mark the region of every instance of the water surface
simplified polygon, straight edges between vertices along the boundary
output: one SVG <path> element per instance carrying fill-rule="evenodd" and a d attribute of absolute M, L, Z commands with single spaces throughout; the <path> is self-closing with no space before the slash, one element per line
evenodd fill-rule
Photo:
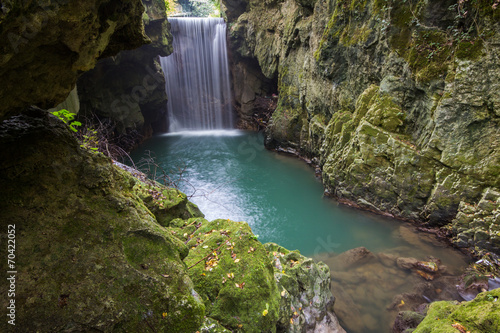
<path fill-rule="evenodd" d="M 449 271 L 458 274 L 466 262 L 462 256 L 438 242 L 430 236 L 415 234 L 412 227 L 395 220 L 364 212 L 340 205 L 333 200 L 323 197 L 323 187 L 310 167 L 298 159 L 268 151 L 264 148 L 262 134 L 233 130 L 229 131 L 182 132 L 158 136 L 149 141 L 132 155 L 137 164 L 142 157 L 149 154 L 156 158 L 156 162 L 200 208 L 208 220 L 222 218 L 248 222 L 254 232 L 262 242 L 275 242 L 291 250 L 298 249 L 302 254 L 324 260 L 332 268 L 333 294 L 342 295 L 336 305 L 341 321 L 351 320 L 353 313 L 359 322 L 355 326 L 347 324 L 350 332 L 387 332 L 396 313 L 405 307 L 396 307 L 388 311 L 397 295 L 410 290 L 424 280 L 411 272 L 403 270 L 378 258 L 379 253 L 386 253 L 394 257 L 414 257 L 423 261 L 430 255 L 439 258 Z M 374 259 L 354 267 L 344 268 L 335 266 L 335 256 L 341 252 L 362 246 L 375 253 Z M 428 298 L 434 297 L 427 291 L 418 291 L 429 294 Z"/>

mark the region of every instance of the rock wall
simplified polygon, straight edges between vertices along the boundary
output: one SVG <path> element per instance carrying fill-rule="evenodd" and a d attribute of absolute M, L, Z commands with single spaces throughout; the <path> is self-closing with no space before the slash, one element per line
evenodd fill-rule
<path fill-rule="evenodd" d="M 0 91 L 1 104 L 0 109 L 0 119 L 18 112 L 26 106 L 34 104 L 44 108 L 54 107 L 63 101 L 74 87 L 79 75 L 95 66 L 97 59 L 113 56 L 123 49 L 133 49 L 150 41 L 145 34 L 141 17 L 144 10 L 140 0 L 95 0 L 82 2 L 78 0 L 22 1 L 1 1 L 0 22 L 0 75 L 3 87 Z"/>
<path fill-rule="evenodd" d="M 94 69 L 83 74 L 78 81 L 78 91 L 81 103 L 81 116 L 91 117 L 96 116 L 102 119 L 109 119 L 114 124 L 118 136 L 134 130 L 139 131 L 142 140 L 150 137 L 154 131 L 165 131 L 167 127 L 166 116 L 166 104 L 165 81 L 158 57 L 172 54 L 172 37 L 169 30 L 169 24 L 166 17 L 165 2 L 161 0 L 144 0 L 145 11 L 143 15 L 146 35 L 151 39 L 152 43 L 133 50 L 120 52 L 117 56 L 99 61 Z M 127 149 L 133 147 L 123 147 Z"/>
<path fill-rule="evenodd" d="M 267 131 L 266 145 L 272 148 L 281 147 L 310 158 L 322 167 L 323 181 L 328 194 L 357 206 L 401 218 L 430 223 L 435 226 L 447 225 L 454 219 L 461 202 L 474 205 L 489 191 L 498 191 L 500 184 L 500 135 L 498 123 L 500 114 L 500 65 L 498 61 L 500 53 L 500 10 L 493 1 L 414 0 L 405 2 L 386 0 L 322 0 L 248 1 L 245 13 L 234 12 L 235 1 L 226 0 L 232 51 L 242 60 L 238 64 L 256 70 L 255 61 L 268 80 L 278 79 L 279 101 Z M 498 251 L 500 244 L 486 229 L 485 246 Z M 469 233 L 474 233 L 482 226 L 476 224 Z"/>

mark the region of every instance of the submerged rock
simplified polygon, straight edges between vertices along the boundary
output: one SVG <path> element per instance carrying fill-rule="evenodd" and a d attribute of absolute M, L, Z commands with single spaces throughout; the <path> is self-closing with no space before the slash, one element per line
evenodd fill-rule
<path fill-rule="evenodd" d="M 401 258 L 397 258 L 396 262 L 398 267 L 403 269 L 410 270 L 415 268 L 418 262 L 418 260 L 414 258 L 409 258 L 399 257 Z"/>
<path fill-rule="evenodd" d="M 359 247 L 344 252 L 333 258 L 328 262 L 337 269 L 345 269 L 354 266 L 363 264 L 376 258 L 370 251 L 363 247 Z"/>

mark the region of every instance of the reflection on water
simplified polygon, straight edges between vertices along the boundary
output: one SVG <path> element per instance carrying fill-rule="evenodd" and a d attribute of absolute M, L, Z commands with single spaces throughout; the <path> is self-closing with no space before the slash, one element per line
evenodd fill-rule
<path fill-rule="evenodd" d="M 322 185 L 308 165 L 294 158 L 270 152 L 264 149 L 262 136 L 258 133 L 238 131 L 218 131 L 206 133 L 194 132 L 175 133 L 157 137 L 149 141 L 132 155 L 136 163 L 150 150 L 160 167 L 174 179 L 181 173 L 178 186 L 200 207 L 208 220 L 223 218 L 248 222 L 254 232 L 262 242 L 275 242 L 289 249 L 299 249 L 302 254 L 320 259 L 326 262 L 332 270 L 333 279 L 332 288 L 337 299 L 335 309 L 351 332 L 387 332 L 395 313 L 411 304 L 411 300 L 395 299 L 402 293 L 421 293 L 419 297 L 412 295 L 413 299 L 422 300 L 423 286 L 416 292 L 411 291 L 420 283 L 428 283 L 413 272 L 399 267 L 394 262 L 399 258 L 413 257 L 423 261 L 429 256 L 439 257 L 441 271 L 429 288 L 465 265 L 464 259 L 453 250 L 445 247 L 428 235 L 417 235 L 411 228 L 398 221 L 341 206 L 332 200 L 323 197 Z M 374 254 L 371 259 L 348 267 L 336 265 L 336 254 L 358 247 L 365 247 Z M 425 297 L 432 299 L 433 294 L 426 290 Z M 444 288 L 440 285 L 440 294 L 445 295 Z M 402 300 L 405 304 L 392 304 Z M 350 322 L 358 327 L 348 327 Z"/>

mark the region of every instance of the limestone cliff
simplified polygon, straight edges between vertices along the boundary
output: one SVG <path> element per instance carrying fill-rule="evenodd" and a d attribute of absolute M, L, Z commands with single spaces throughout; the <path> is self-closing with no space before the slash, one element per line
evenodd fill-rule
<path fill-rule="evenodd" d="M 145 11 L 143 15 L 146 35 L 151 39 L 152 43 L 134 50 L 122 51 L 116 57 L 100 60 L 94 69 L 83 74 L 78 81 L 78 92 L 81 104 L 81 116 L 91 117 L 96 116 L 102 119 L 108 119 L 112 122 L 117 134 L 125 134 L 132 130 L 138 131 L 144 139 L 150 137 L 154 129 L 160 131 L 166 128 L 166 104 L 165 81 L 158 58 L 160 56 L 166 56 L 172 53 L 172 40 L 166 15 L 165 2 L 161 0 L 144 0 Z M 122 147 L 128 149 L 133 147 Z"/>
<path fill-rule="evenodd" d="M 79 74 L 94 67 L 97 59 L 112 56 L 124 49 L 132 49 L 149 42 L 144 32 L 142 20 L 143 6 L 140 0 L 94 0 L 82 2 L 78 0 L 21 1 L 1 0 L 0 23 L 0 76 L 2 80 L 0 115 L 1 120 L 8 114 L 14 114 L 24 107 L 33 104 L 46 108 L 53 107 L 62 102 L 73 89 Z"/>
<path fill-rule="evenodd" d="M 496 0 L 464 1 L 318 0 L 246 1 L 246 12 L 233 11 L 237 2 L 226 0 L 230 29 L 231 46 L 237 59 L 237 66 L 249 68 L 246 72 L 261 70 L 268 80 L 278 79 L 279 101 L 267 131 L 267 146 L 283 147 L 311 158 L 322 167 L 323 180 L 327 193 L 364 208 L 399 217 L 442 226 L 449 224 L 456 217 L 459 205 L 476 204 L 489 193 L 498 191 L 500 184 L 500 135 L 498 123 L 500 114 L 500 63 L 500 9 Z M 462 246 L 478 245 L 482 248 L 500 252 L 500 238 L 497 231 L 498 221 L 492 214 L 485 222 L 453 228 L 458 235 L 457 241 Z M 243 79 L 243 86 L 250 89 L 257 84 L 246 84 Z M 459 241 L 466 237 L 470 242 Z"/>

